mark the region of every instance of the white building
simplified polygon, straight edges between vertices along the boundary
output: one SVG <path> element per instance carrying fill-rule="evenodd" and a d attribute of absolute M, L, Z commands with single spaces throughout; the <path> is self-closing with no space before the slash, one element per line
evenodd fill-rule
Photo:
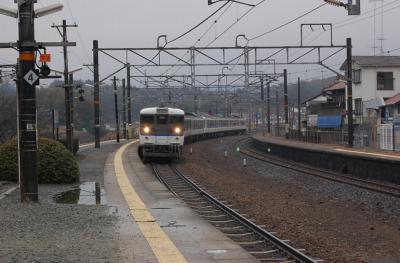
<path fill-rule="evenodd" d="M 400 93 L 400 56 L 353 56 L 353 104 L 355 115 L 367 117 L 368 113 L 367 105 L 375 105 L 379 107 L 384 105 L 376 105 L 377 102 L 386 100 Z M 340 69 L 346 71 L 347 66 L 346 61 Z"/>

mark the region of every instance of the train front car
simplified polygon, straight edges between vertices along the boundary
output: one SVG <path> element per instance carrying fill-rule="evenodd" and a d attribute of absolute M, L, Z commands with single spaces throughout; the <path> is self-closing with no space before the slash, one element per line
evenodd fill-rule
<path fill-rule="evenodd" d="M 142 159 L 145 160 L 149 158 L 161 158 L 178 159 L 181 155 L 184 142 L 184 111 L 172 108 L 147 108 L 140 111 L 140 139 L 139 154 Z"/>

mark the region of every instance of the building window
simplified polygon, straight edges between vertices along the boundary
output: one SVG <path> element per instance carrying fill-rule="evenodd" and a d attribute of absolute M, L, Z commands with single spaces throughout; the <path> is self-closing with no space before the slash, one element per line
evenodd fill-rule
<path fill-rule="evenodd" d="M 360 97 L 359 99 L 355 99 L 355 115 L 359 115 L 357 116 L 363 115 L 363 107 L 362 100 Z"/>
<path fill-rule="evenodd" d="M 400 103 L 398 104 L 397 105 L 397 114 L 400 115 Z"/>
<path fill-rule="evenodd" d="M 353 82 L 357 84 L 361 83 L 361 69 L 357 69 L 359 70 L 353 70 Z"/>
<path fill-rule="evenodd" d="M 394 81 L 393 76 L 393 72 L 377 72 L 377 90 L 393 90 L 393 86 Z"/>

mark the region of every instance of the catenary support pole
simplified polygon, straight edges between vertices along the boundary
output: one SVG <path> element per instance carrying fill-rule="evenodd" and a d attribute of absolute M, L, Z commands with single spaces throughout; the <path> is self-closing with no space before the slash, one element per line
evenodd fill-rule
<path fill-rule="evenodd" d="M 99 78 L 99 66 L 98 45 L 98 40 L 94 40 L 93 43 L 93 58 L 94 80 L 94 109 L 95 141 L 95 148 L 100 148 L 100 102 L 99 85 L 100 87 Z"/>
<path fill-rule="evenodd" d="M 280 113 L 279 96 L 279 92 L 277 88 L 276 90 L 276 132 L 275 136 L 280 136 L 280 118 L 279 120 Z"/>
<path fill-rule="evenodd" d="M 302 138 L 301 137 L 301 81 L 299 76 L 298 81 L 298 106 L 297 104 L 298 110 L 298 139 Z"/>
<path fill-rule="evenodd" d="M 127 65 L 127 97 L 128 103 L 127 108 L 128 124 L 130 130 L 132 126 L 132 106 L 131 89 L 131 67 L 129 63 Z M 127 139 L 132 139 L 130 138 L 129 138 Z"/>
<path fill-rule="evenodd" d="M 284 69 L 284 98 L 285 122 L 285 136 L 287 140 L 289 137 L 289 107 L 288 92 L 288 88 L 287 73 L 287 69 Z"/>
<path fill-rule="evenodd" d="M 119 144 L 120 141 L 120 132 L 119 117 L 118 104 L 118 100 L 117 79 L 115 75 L 113 79 L 114 91 L 114 97 L 115 109 L 116 127 L 116 139 Z"/>
<path fill-rule="evenodd" d="M 34 8 L 34 0 L 27 0 L 18 4 L 19 12 L 19 39 L 18 44 L 19 56 L 17 74 L 18 104 L 18 127 L 19 171 L 20 193 L 21 202 L 38 202 L 38 185 L 37 162 L 37 126 L 36 103 L 36 82 L 34 80 L 37 75 L 35 71 L 35 53 Z"/>
<path fill-rule="evenodd" d="M 270 88 L 270 82 L 268 82 L 267 85 L 267 130 L 270 135 L 271 132 L 271 105 Z"/>
<path fill-rule="evenodd" d="M 352 76 L 352 40 L 351 38 L 347 38 L 346 45 L 347 43 L 347 100 L 348 108 L 347 112 L 348 124 L 348 146 L 353 149 L 354 143 L 354 137 L 353 116 L 353 100 L 352 83 L 353 85 Z"/>
<path fill-rule="evenodd" d="M 125 79 L 122 79 L 123 97 L 122 101 L 123 111 L 122 109 L 123 117 L 122 115 L 123 121 L 123 138 L 126 139 L 127 139 L 127 131 L 126 127 L 127 123 L 126 116 L 126 84 Z"/>
<path fill-rule="evenodd" d="M 261 111 L 262 131 L 263 136 L 265 136 L 265 106 L 264 89 L 264 76 L 260 77 L 260 81 L 261 95 L 261 101 L 262 109 Z"/>

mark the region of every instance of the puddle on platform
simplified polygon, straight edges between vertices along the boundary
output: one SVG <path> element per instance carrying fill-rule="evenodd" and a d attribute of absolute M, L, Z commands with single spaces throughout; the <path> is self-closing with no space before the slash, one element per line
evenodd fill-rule
<path fill-rule="evenodd" d="M 56 203 L 65 204 L 69 204 L 90 205 L 97 205 L 96 198 L 96 182 L 84 182 L 77 188 L 64 192 L 55 195 L 53 199 Z M 104 189 L 100 187 L 100 200 L 99 204 L 103 205 L 108 203 L 105 194 Z"/>

